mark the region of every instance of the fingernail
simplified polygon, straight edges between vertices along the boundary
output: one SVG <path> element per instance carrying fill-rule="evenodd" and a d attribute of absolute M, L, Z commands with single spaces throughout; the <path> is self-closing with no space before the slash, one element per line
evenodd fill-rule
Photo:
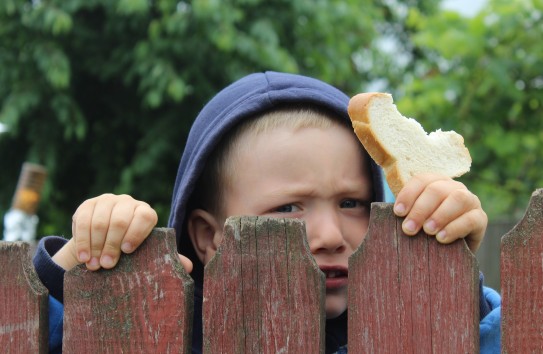
<path fill-rule="evenodd" d="M 105 255 L 101 257 L 101 261 L 100 262 L 103 267 L 113 267 L 113 259 L 112 257 L 108 255 Z"/>
<path fill-rule="evenodd" d="M 394 206 L 395 215 L 396 214 L 400 216 L 402 216 L 404 215 L 406 210 L 404 205 L 401 203 L 399 203 Z"/>
<path fill-rule="evenodd" d="M 410 220 L 406 220 L 403 224 L 403 228 L 406 233 L 412 233 L 416 232 L 416 223 L 412 220 L 408 219 Z"/>
<path fill-rule="evenodd" d="M 121 250 L 126 253 L 130 252 L 132 251 L 132 247 L 131 243 L 127 242 L 126 242 L 121 245 Z"/>
<path fill-rule="evenodd" d="M 435 234 L 437 230 L 436 224 L 433 220 L 429 220 L 429 221 L 425 223 L 424 228 L 425 232 L 428 234 Z"/>
<path fill-rule="evenodd" d="M 88 265 L 92 266 L 93 267 L 99 266 L 99 259 L 96 257 L 92 257 L 88 263 Z"/>
<path fill-rule="evenodd" d="M 436 236 L 437 237 L 439 241 L 445 241 L 446 239 L 446 231 L 444 230 L 442 230 L 438 232 Z"/>
<path fill-rule="evenodd" d="M 79 261 L 83 263 L 85 263 L 89 260 L 89 256 L 87 252 L 82 251 L 82 252 L 79 253 Z"/>

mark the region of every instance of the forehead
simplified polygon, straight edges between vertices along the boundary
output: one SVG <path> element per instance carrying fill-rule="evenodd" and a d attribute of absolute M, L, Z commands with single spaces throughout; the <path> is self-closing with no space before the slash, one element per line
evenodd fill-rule
<path fill-rule="evenodd" d="M 328 121 L 328 124 L 285 124 L 269 126 L 262 130 L 248 131 L 239 136 L 232 152 L 234 158 L 241 153 L 253 153 L 257 148 L 259 153 L 266 153 L 269 155 L 277 154 L 280 158 L 289 159 L 297 156 L 310 155 L 335 154 L 339 156 L 348 155 L 357 161 L 366 160 L 367 154 L 351 128 L 345 126 L 334 121 Z"/>
<path fill-rule="evenodd" d="M 258 215 L 266 210 L 270 205 L 301 199 L 339 200 L 345 198 L 355 198 L 369 201 L 372 197 L 372 182 L 367 159 L 359 147 L 358 142 L 351 131 L 339 124 L 326 129 L 311 127 L 306 127 L 295 130 L 285 127 L 273 129 L 265 134 L 259 134 L 245 137 L 232 155 L 227 180 L 225 199 L 228 213 L 237 213 L 251 215 Z"/>
<path fill-rule="evenodd" d="M 228 163 L 230 171 L 231 181 L 235 181 L 237 176 L 245 170 L 255 170 L 255 175 L 274 169 L 287 173 L 295 171 L 304 172 L 308 179 L 316 171 L 330 169 L 338 173 L 332 176 L 338 180 L 344 177 L 369 177 L 370 173 L 366 155 L 352 130 L 342 125 L 333 124 L 325 127 L 319 126 L 279 126 L 252 134 L 246 134 L 240 137 L 230 155 Z"/>
<path fill-rule="evenodd" d="M 346 131 L 345 138 L 355 142 L 355 146 L 359 149 L 359 153 L 365 158 L 367 154 L 357 139 L 349 120 L 333 114 L 327 111 L 318 109 L 314 107 L 290 107 L 290 106 L 273 110 L 262 114 L 246 121 L 236 128 L 234 130 L 226 140 L 222 153 L 223 167 L 226 167 L 235 157 L 236 153 L 255 144 L 265 136 L 267 137 L 274 130 L 281 129 L 284 131 L 290 131 L 294 140 L 297 136 L 296 133 L 301 131 L 305 128 L 319 128 L 327 130 L 337 127 L 341 128 Z"/>
<path fill-rule="evenodd" d="M 346 148 L 354 154 L 351 158 L 359 163 L 365 177 L 370 177 L 369 158 L 356 137 L 350 123 L 344 118 L 336 116 L 324 111 L 302 108 L 295 108 L 291 107 L 268 112 L 252 119 L 246 121 L 235 129 L 224 141 L 218 152 L 220 156 L 216 168 L 219 189 L 230 186 L 238 180 L 240 170 L 258 168 L 246 161 L 242 163 L 241 155 L 245 153 L 254 154 L 257 146 L 269 144 L 259 151 L 259 159 L 254 159 L 255 163 L 262 164 L 273 156 L 277 160 L 280 156 L 273 155 L 272 148 L 277 147 L 285 143 L 301 143 L 290 147 L 289 155 L 284 156 L 291 162 L 295 164 L 293 157 L 297 157 L 303 164 L 303 153 L 313 154 L 317 153 L 303 144 L 324 143 L 330 139 L 326 133 L 319 138 L 323 142 L 316 142 L 308 141 L 300 142 L 300 133 L 309 128 L 317 128 L 327 132 L 334 130 L 342 131 L 342 138 L 333 147 L 337 147 L 338 157 L 343 157 Z M 281 130 L 283 134 L 273 134 L 276 130 Z"/>

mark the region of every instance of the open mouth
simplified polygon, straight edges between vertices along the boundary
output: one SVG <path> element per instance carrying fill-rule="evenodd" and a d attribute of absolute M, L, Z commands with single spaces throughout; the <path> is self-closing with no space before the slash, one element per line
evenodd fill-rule
<path fill-rule="evenodd" d="M 327 290 L 340 288 L 346 286 L 348 282 L 348 268 L 341 266 L 321 266 L 320 269 L 325 275 L 326 279 L 325 284 Z"/>
<path fill-rule="evenodd" d="M 336 278 L 346 276 L 345 272 L 339 271 L 329 271 L 324 273 L 327 279 L 330 278 Z"/>

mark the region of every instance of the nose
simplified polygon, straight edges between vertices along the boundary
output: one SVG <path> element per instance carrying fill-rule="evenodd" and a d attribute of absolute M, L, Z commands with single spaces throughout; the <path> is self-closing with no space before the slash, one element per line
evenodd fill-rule
<path fill-rule="evenodd" d="M 323 210 L 322 211 L 313 213 L 305 219 L 309 247 L 312 254 L 338 253 L 343 252 L 346 248 L 342 231 L 340 219 L 336 212 Z"/>

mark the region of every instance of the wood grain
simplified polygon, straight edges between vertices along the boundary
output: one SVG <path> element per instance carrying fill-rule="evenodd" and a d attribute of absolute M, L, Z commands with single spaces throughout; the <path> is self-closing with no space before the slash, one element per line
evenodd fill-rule
<path fill-rule="evenodd" d="M 214 258 L 209 262 L 205 269 L 203 313 L 204 319 L 204 353 L 324 353 L 324 275 L 319 269 L 309 251 L 306 239 L 304 222 L 297 220 L 260 217 L 229 218 L 225 227 L 224 239 Z"/>
<path fill-rule="evenodd" d="M 0 347 L 3 353 L 48 353 L 48 291 L 41 283 L 35 271 L 30 257 L 29 244 L 22 242 L 8 242 L 0 241 Z"/>
<path fill-rule="evenodd" d="M 173 229 L 160 229 L 156 228 L 134 253 L 129 255 L 123 254 L 117 266 L 111 270 L 88 271 L 84 266 L 77 267 L 66 273 L 65 278 L 64 302 L 65 304 L 63 353 L 189 353 L 191 346 L 194 284 L 192 280 L 185 271 L 177 256 Z"/>
<path fill-rule="evenodd" d="M 502 321 L 502 353 L 543 353 L 543 189 L 538 189 L 532 195 L 529 205 L 523 218 L 513 229 L 502 237 L 501 252 Z"/>
<path fill-rule="evenodd" d="M 476 353 L 479 349 L 479 338 L 478 271 L 476 261 L 463 240 L 447 245 L 440 244 L 434 238 L 422 233 L 412 237 L 406 236 L 401 229 L 402 219 L 394 216 L 392 204 L 374 203 L 371 210 L 370 227 L 364 241 L 349 260 L 349 352 L 360 353 Z"/>

